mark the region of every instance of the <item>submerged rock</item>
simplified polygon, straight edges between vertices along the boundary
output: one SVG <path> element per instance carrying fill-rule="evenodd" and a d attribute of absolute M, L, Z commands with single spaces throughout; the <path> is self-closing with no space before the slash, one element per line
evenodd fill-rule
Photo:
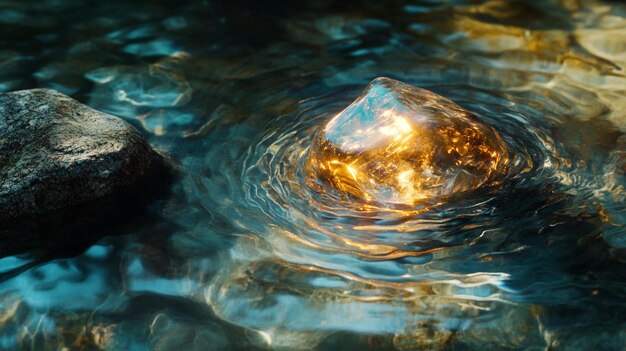
<path fill-rule="evenodd" d="M 139 113 L 145 112 L 141 108 L 171 108 L 185 105 L 191 100 L 193 90 L 177 68 L 180 62 L 188 59 L 185 54 L 181 53 L 146 67 L 119 66 L 99 68 L 88 73 L 84 76 L 95 83 L 94 89 L 90 95 L 89 105 L 107 112 L 133 119 Z"/>
<path fill-rule="evenodd" d="M 53 90 L 37 89 L 0 94 L 0 227 L 17 220 L 35 218 L 45 214 L 74 208 L 72 216 L 84 209 L 84 205 L 120 194 L 125 196 L 133 193 L 150 179 L 154 179 L 151 174 L 163 163 L 161 157 L 151 149 L 147 142 L 137 130 L 123 120 L 95 110 Z M 108 205 L 122 207 L 126 204 L 113 202 Z"/>
<path fill-rule="evenodd" d="M 320 193 L 339 192 L 339 197 L 346 195 L 369 202 L 385 204 L 412 205 L 423 200 L 474 189 L 494 182 L 498 175 L 502 174 L 508 162 L 508 149 L 496 130 L 483 123 L 467 111 L 446 98 L 408 84 L 387 78 L 377 78 L 369 84 L 361 95 L 349 106 L 333 118 L 314 137 L 306 163 L 309 184 Z"/>

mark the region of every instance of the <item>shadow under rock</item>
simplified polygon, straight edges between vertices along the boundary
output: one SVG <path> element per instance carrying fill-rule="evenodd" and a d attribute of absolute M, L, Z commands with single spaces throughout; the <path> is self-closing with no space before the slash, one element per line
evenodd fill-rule
<path fill-rule="evenodd" d="M 39 261 L 62 257 L 70 257 L 81 253 L 102 237 L 119 235 L 128 233 L 133 224 L 143 223 L 153 217 L 158 217 L 158 210 L 162 205 L 163 201 L 170 197 L 172 184 L 179 174 L 169 161 L 162 159 L 155 163 L 144 180 L 133 189 L 118 192 L 93 201 L 73 206 L 34 217 L 19 218 L 5 223 L 0 223 L 0 258 L 13 255 L 26 254 Z"/>

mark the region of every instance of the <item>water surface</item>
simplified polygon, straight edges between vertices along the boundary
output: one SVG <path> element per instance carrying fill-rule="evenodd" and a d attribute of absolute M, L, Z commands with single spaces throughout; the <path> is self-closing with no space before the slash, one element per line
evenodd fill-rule
<path fill-rule="evenodd" d="M 495 349 L 625 350 L 626 255 L 625 205 L 626 159 L 626 7 L 618 2 L 562 0 L 540 1 L 371 1 L 336 3 L 328 1 L 271 2 L 193 2 L 109 1 L 97 5 L 88 1 L 52 0 L 32 2 L 0 1 L 0 91 L 44 87 L 59 90 L 95 108 L 123 118 L 142 130 L 153 146 L 176 161 L 181 173 L 169 196 L 150 205 L 146 214 L 104 236 L 68 249 L 22 254 L 0 258 L 0 350 L 79 350 L 383 349 L 472 350 Z M 384 75 L 432 91 L 457 103 L 500 134 L 519 167 L 495 187 L 473 191 L 408 215 L 339 206 L 306 186 L 300 170 L 315 132 L 353 101 L 370 80 Z"/>

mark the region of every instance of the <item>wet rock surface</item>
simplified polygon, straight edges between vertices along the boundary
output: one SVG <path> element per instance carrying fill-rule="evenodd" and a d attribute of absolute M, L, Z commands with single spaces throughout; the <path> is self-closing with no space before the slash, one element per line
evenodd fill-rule
<path fill-rule="evenodd" d="M 43 218 L 47 215 L 72 210 L 71 216 L 79 212 L 90 218 L 91 214 L 84 205 L 105 216 L 107 212 L 102 207 L 127 207 L 126 203 L 116 203 L 115 199 L 118 195 L 128 201 L 146 184 L 151 183 L 154 178 L 153 173 L 163 165 L 163 160 L 134 127 L 120 119 L 95 110 L 59 92 L 45 89 L 34 89 L 0 94 L 0 215 L 1 227 L 35 217 Z"/>

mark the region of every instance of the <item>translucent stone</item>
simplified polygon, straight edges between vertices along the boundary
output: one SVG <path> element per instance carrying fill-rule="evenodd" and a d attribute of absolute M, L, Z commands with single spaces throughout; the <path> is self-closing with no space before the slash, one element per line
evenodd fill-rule
<path fill-rule="evenodd" d="M 387 78 L 377 78 L 368 85 L 364 91 L 354 102 L 328 122 L 314 137 L 306 162 L 307 182 L 314 190 L 344 198 L 356 198 L 372 203 L 412 205 L 429 198 L 475 189 L 495 180 L 496 176 L 508 163 L 507 148 L 496 131 L 450 100 L 426 90 Z"/>

